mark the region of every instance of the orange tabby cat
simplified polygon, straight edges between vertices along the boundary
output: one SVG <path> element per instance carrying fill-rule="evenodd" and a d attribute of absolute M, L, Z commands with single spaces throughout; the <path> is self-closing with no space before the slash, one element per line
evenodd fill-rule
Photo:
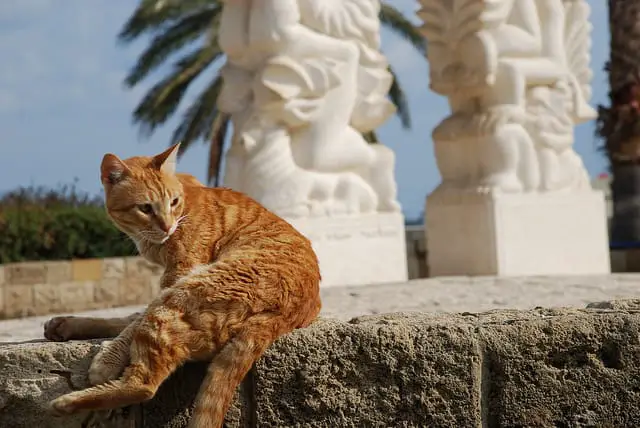
<path fill-rule="evenodd" d="M 105 155 L 101 167 L 101 178 L 105 189 L 107 210 L 115 225 L 133 238 L 142 256 L 165 267 L 161 282 L 162 292 L 143 313 L 124 319 L 100 322 L 77 318 L 57 318 L 47 323 L 45 336 L 58 340 L 95 336 L 98 332 L 123 331 L 95 357 L 89 373 L 90 381 L 96 386 L 64 395 L 52 401 L 49 406 L 56 414 L 68 414 L 83 410 L 107 409 L 134 404 L 152 398 L 160 385 L 177 367 L 190 360 L 212 360 L 198 396 L 190 428 L 221 427 L 237 386 L 253 364 L 276 338 L 296 328 L 308 326 L 320 312 L 318 260 L 308 240 L 285 221 L 243 194 L 227 189 L 207 188 L 191 176 L 175 173 L 177 145 L 154 157 L 135 157 L 123 161 L 111 154 Z"/>

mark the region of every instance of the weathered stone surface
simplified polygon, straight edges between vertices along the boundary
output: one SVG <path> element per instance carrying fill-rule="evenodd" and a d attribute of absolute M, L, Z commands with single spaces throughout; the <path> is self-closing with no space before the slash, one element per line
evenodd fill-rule
<path fill-rule="evenodd" d="M 180 369 L 164 382 L 154 399 L 143 405 L 142 422 L 141 426 L 145 428 L 186 428 L 192 412 L 195 399 L 201 383 L 205 376 L 208 364 L 203 362 L 201 363 L 190 363 Z M 243 414 L 240 394 L 236 394 L 236 398 L 227 415 L 225 427 L 230 428 L 236 428 L 243 427 Z"/>
<path fill-rule="evenodd" d="M 628 311 L 640 311 L 640 299 L 630 299 L 626 300 L 618 300 L 598 302 L 589 303 L 586 308 L 593 309 L 603 309 L 607 310 Z"/>
<path fill-rule="evenodd" d="M 136 276 L 145 277 L 161 275 L 163 272 L 163 268 L 160 266 L 152 263 L 141 257 L 128 257 L 124 259 L 125 261 L 125 269 L 126 277 Z"/>
<path fill-rule="evenodd" d="M 124 281 L 121 279 L 110 277 L 101 280 L 95 283 L 94 290 L 94 301 L 99 302 L 104 306 L 113 306 L 119 304 L 120 281 Z"/>
<path fill-rule="evenodd" d="M 459 316 L 439 317 L 424 315 L 391 315 L 379 317 L 365 317 L 346 323 L 330 320 L 321 320 L 307 330 L 299 330 L 279 340 L 257 365 L 256 396 L 257 418 L 259 426 L 295 426 L 318 427 L 363 426 L 389 427 L 416 426 L 441 427 L 474 427 L 480 425 L 480 364 L 479 345 L 473 336 L 473 326 Z"/>
<path fill-rule="evenodd" d="M 483 380 L 484 422 L 490 427 L 623 427 L 640 426 L 640 317 L 626 313 L 568 310 L 539 310 L 527 312 L 501 312 L 481 317 L 479 336 L 484 348 Z"/>
<path fill-rule="evenodd" d="M 46 404 L 55 397 L 88 386 L 86 375 L 91 360 L 100 347 L 100 341 L 58 343 L 33 341 L 24 343 L 0 345 L 0 427 L 25 428 L 43 427 L 52 428 L 78 428 L 86 426 L 96 428 L 121 428 L 134 427 L 157 428 L 186 428 L 191 412 L 192 404 L 206 371 L 207 363 L 191 363 L 180 369 L 163 384 L 153 400 L 143 405 L 130 407 L 113 412 L 92 412 L 70 417 L 53 417 L 46 412 Z M 244 426 L 241 402 L 239 394 L 227 417 L 226 427 L 233 428 Z"/>
<path fill-rule="evenodd" d="M 62 305 L 63 311 L 68 311 L 70 312 L 83 310 L 84 308 L 91 307 L 94 301 L 94 282 L 90 281 L 85 281 L 83 282 L 71 282 L 58 285 L 59 289 L 61 305 Z"/>
<path fill-rule="evenodd" d="M 5 274 L 5 267 L 4 265 L 0 265 L 0 287 L 4 285 L 6 281 Z"/>
<path fill-rule="evenodd" d="M 63 307 L 60 294 L 60 288 L 59 284 L 46 283 L 44 284 L 38 284 L 33 286 L 33 305 L 35 313 L 40 314 L 44 314 L 57 310 L 62 310 Z"/>
<path fill-rule="evenodd" d="M 131 305 L 145 303 L 149 302 L 151 299 L 151 291 L 150 278 L 141 276 L 139 277 L 134 276 L 125 278 L 119 281 L 119 289 L 120 303 L 124 305 Z"/>
<path fill-rule="evenodd" d="M 161 288 L 160 286 L 161 282 L 161 275 L 156 275 L 158 276 L 153 276 L 149 278 L 149 287 L 151 296 L 151 300 L 152 299 L 156 297 L 160 294 Z"/>
<path fill-rule="evenodd" d="M 46 264 L 39 262 L 28 262 L 26 263 L 18 263 L 5 265 L 6 282 L 9 284 L 34 284 L 46 282 Z"/>
<path fill-rule="evenodd" d="M 496 311 L 480 314 L 395 314 L 361 317 L 348 323 L 324 318 L 310 327 L 284 336 L 271 347 L 248 376 L 227 419 L 227 427 L 275 426 L 334 427 L 350 426 L 393 427 L 635 427 L 640 426 L 640 313 L 631 309 L 633 302 L 612 302 L 603 309 L 540 309 L 529 311 Z M 113 413 L 111 420 L 103 413 L 58 419 L 45 414 L 43 405 L 51 398 L 86 385 L 86 370 L 99 345 L 95 342 L 74 342 L 63 344 L 41 342 L 0 346 L 0 427 L 80 427 L 83 420 L 92 417 L 90 427 L 186 428 L 194 399 L 206 371 L 206 363 L 187 364 L 164 383 L 153 401 Z"/>
<path fill-rule="evenodd" d="M 125 260 L 122 258 L 104 258 L 103 261 L 102 270 L 102 274 L 103 278 L 120 278 L 124 277 L 125 273 Z"/>
<path fill-rule="evenodd" d="M 67 261 L 54 261 L 45 263 L 46 275 L 46 282 L 50 284 L 56 284 L 64 282 L 68 282 L 73 279 L 72 264 Z"/>
<path fill-rule="evenodd" d="M 87 386 L 86 373 L 92 357 L 100 347 L 96 342 L 46 343 L 33 342 L 28 343 L 0 346 L 0 421 L 0 426 L 16 428 L 80 428 L 81 426 L 111 428 L 121 427 L 125 428 L 135 426 L 135 411 L 117 411 L 110 417 L 101 413 L 86 413 L 64 418 L 53 417 L 46 411 L 45 406 L 48 401 L 62 394 Z"/>
<path fill-rule="evenodd" d="M 22 317 L 35 315 L 35 311 L 33 305 L 33 286 L 22 284 L 20 285 L 4 285 L 4 295 L 5 315 L 10 318 L 16 317 Z"/>
<path fill-rule="evenodd" d="M 102 269 L 103 259 L 80 259 L 76 260 L 71 260 L 72 268 L 73 281 L 94 281 L 100 279 L 102 276 Z"/>

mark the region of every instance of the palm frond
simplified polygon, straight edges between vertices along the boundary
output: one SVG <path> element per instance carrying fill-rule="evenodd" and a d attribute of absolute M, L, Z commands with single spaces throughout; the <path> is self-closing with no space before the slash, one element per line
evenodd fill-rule
<path fill-rule="evenodd" d="M 396 107 L 396 114 L 399 118 L 404 129 L 411 129 L 412 123 L 410 113 L 410 109 L 406 95 L 399 82 L 396 74 L 391 66 L 389 66 L 389 71 L 393 77 L 393 81 L 388 94 L 389 98 Z"/>
<path fill-rule="evenodd" d="M 394 7 L 382 2 L 379 17 L 382 25 L 385 26 L 402 38 L 410 42 L 421 55 L 426 55 L 426 42 L 416 26 L 411 23 L 403 14 Z"/>
<path fill-rule="evenodd" d="M 125 80 L 127 87 L 133 87 L 141 81 L 150 73 L 166 61 L 169 56 L 175 53 L 188 44 L 203 36 L 209 28 L 213 25 L 214 21 L 220 17 L 222 8 L 218 7 L 202 9 L 184 16 L 177 20 L 164 31 L 153 38 L 149 45 L 139 57 L 136 64 L 131 70 Z"/>
<path fill-rule="evenodd" d="M 134 112 L 134 123 L 139 124 L 141 133 L 146 136 L 150 135 L 157 126 L 165 122 L 176 110 L 190 84 L 211 64 L 223 54 L 213 46 L 207 46 L 199 48 L 175 63 L 173 72 L 149 90 Z"/>
<path fill-rule="evenodd" d="M 210 135 L 210 145 L 209 158 L 207 172 L 207 181 L 209 185 L 216 186 L 220 185 L 222 177 L 221 173 L 222 169 L 221 167 L 224 154 L 224 145 L 230 126 L 231 121 L 229 114 L 219 113 L 218 115 L 212 123 Z"/>
<path fill-rule="evenodd" d="M 182 0 L 178 1 L 162 0 L 141 0 L 137 8 L 124 25 L 117 36 L 118 41 L 122 43 L 129 43 L 146 33 L 153 33 L 157 31 L 161 31 L 173 22 L 182 18 L 186 15 L 198 10 L 216 7 L 220 7 L 220 2 L 215 0 Z"/>
<path fill-rule="evenodd" d="M 222 78 L 218 73 L 210 84 L 203 90 L 185 112 L 181 122 L 172 134 L 170 145 L 181 142 L 180 153 L 181 154 L 190 147 L 192 143 L 200 139 L 209 139 L 212 131 L 212 124 L 216 121 L 220 114 L 216 107 L 216 102 L 223 85 Z"/>
<path fill-rule="evenodd" d="M 379 140 L 375 131 L 370 131 L 368 132 L 362 133 L 362 137 L 369 143 L 371 144 L 375 144 L 379 143 Z"/>

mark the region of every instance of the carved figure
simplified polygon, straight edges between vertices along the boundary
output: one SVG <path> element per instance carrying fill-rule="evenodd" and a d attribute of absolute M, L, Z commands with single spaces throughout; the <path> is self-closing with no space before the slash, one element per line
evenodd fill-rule
<path fill-rule="evenodd" d="M 242 187 L 269 209 L 286 217 L 304 217 L 327 216 L 375 212 L 378 201 L 377 195 L 361 176 L 352 172 L 329 173 L 303 169 L 295 163 L 291 152 L 290 137 L 287 128 L 270 123 L 268 119 L 253 116 L 243 127 L 243 132 L 240 137 L 245 154 L 245 173 L 243 177 Z"/>
<path fill-rule="evenodd" d="M 270 177 L 259 175 L 267 172 L 268 159 L 264 158 L 265 166 L 250 173 L 249 168 L 258 168 L 246 149 L 250 146 L 258 150 L 281 150 L 278 163 L 286 155 L 302 170 L 324 173 L 305 175 L 319 181 L 327 180 L 327 174 L 339 174 L 345 195 L 376 194 L 374 211 L 400 211 L 393 172 L 394 153 L 383 145 L 369 145 L 360 134 L 378 128 L 394 111 L 394 106 L 385 98 L 392 81 L 385 59 L 379 51 L 379 0 L 241 0 L 225 2 L 220 33 L 220 45 L 229 57 L 223 71 L 225 82 L 219 101 L 219 108 L 232 115 L 235 133 L 230 150 L 225 184 L 246 192 L 259 200 L 267 197 Z M 279 135 L 248 133 L 259 138 L 271 138 L 267 144 L 257 140 L 248 145 L 243 140 L 251 116 L 257 116 L 279 130 Z M 335 213 L 330 201 L 314 194 L 296 196 L 295 201 L 311 198 L 324 207 L 313 212 Z M 260 185 L 253 185 L 240 176 L 248 174 L 259 181 Z M 370 205 L 353 200 L 348 205 L 364 209 Z M 343 180 L 346 172 L 360 176 L 358 180 Z M 269 192 L 280 191 L 274 185 Z M 254 194 L 257 188 L 265 190 Z M 283 142 L 286 138 L 289 149 Z"/>
<path fill-rule="evenodd" d="M 591 72 L 589 68 L 590 26 L 588 19 L 589 7 L 584 1 L 551 0 L 422 0 L 423 8 L 419 14 L 424 21 L 423 31 L 429 42 L 429 55 L 433 90 L 449 97 L 452 114 L 434 130 L 433 137 L 437 162 L 442 175 L 442 183 L 437 192 L 455 189 L 482 192 L 510 192 L 576 190 L 585 188 L 586 172 L 578 156 L 572 149 L 574 125 L 595 117 L 595 112 L 589 105 Z"/>

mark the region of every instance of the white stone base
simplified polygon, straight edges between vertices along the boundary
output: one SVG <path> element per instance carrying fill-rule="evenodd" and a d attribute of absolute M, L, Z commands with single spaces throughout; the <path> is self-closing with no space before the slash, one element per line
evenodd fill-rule
<path fill-rule="evenodd" d="M 318 256 L 322 278 L 321 287 L 352 285 L 366 285 L 380 283 L 402 282 L 408 280 L 404 217 L 399 213 L 383 213 L 370 215 L 326 218 L 310 218 L 288 219 L 290 223 L 311 240 L 313 246 Z"/>
<path fill-rule="evenodd" d="M 427 198 L 425 225 L 430 276 L 481 275 L 515 276 L 522 275 L 564 275 L 605 274 L 610 272 L 610 264 L 604 194 L 598 191 L 584 193 L 546 194 L 509 194 L 485 195 L 468 193 L 446 194 L 432 194 Z"/>

